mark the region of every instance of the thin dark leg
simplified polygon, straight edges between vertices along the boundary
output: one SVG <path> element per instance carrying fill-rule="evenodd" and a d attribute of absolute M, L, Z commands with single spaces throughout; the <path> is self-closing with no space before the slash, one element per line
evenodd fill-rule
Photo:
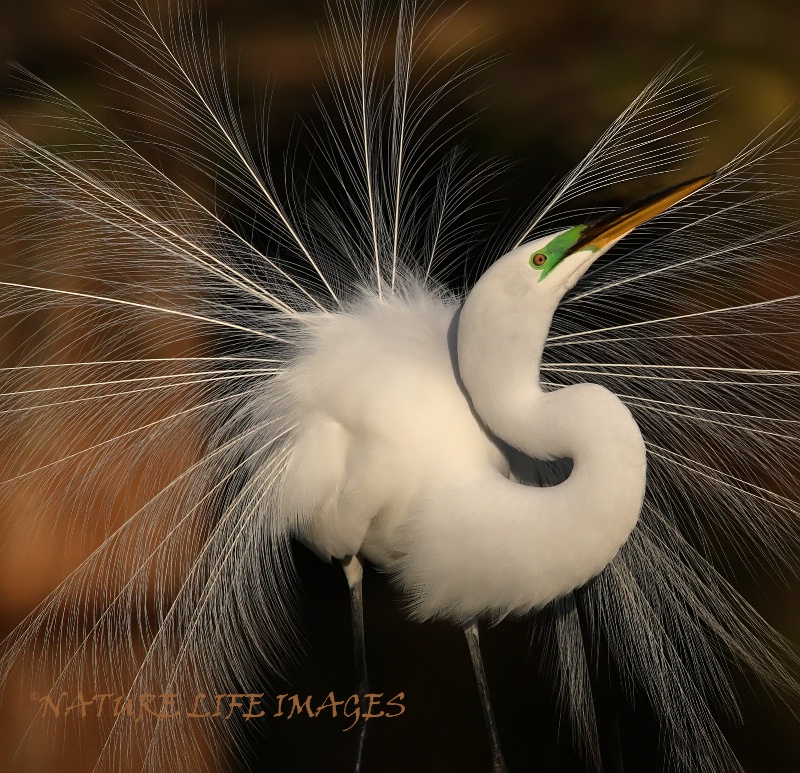
<path fill-rule="evenodd" d="M 355 667 L 358 683 L 358 691 L 361 709 L 361 717 L 359 721 L 357 753 L 354 773 L 362 773 L 362 762 L 367 726 L 367 722 L 363 717 L 366 712 L 365 701 L 365 696 L 369 691 L 367 675 L 364 629 L 362 580 L 363 576 L 363 566 L 361 560 L 356 556 L 349 556 L 341 561 L 350 588 L 352 625 L 355 660 Z"/>
<path fill-rule="evenodd" d="M 486 728 L 490 740 L 492 755 L 492 773 L 509 773 L 500 747 L 496 723 L 490 700 L 487 680 L 480 650 L 478 626 L 477 620 L 473 618 L 463 628 L 467 641 L 483 710 Z"/>

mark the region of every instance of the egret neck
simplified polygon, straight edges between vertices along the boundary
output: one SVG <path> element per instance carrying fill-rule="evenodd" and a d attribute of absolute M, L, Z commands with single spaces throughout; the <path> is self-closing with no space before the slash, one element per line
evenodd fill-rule
<path fill-rule="evenodd" d="M 539 530 L 539 539 L 548 540 L 555 554 L 561 551 L 579 571 L 566 573 L 562 583 L 553 583 L 553 592 L 564 593 L 601 571 L 617 552 L 637 522 L 645 491 L 646 463 L 645 446 L 638 427 L 626 406 L 612 393 L 597 384 L 578 384 L 549 392 L 542 391 L 539 374 L 541 357 L 554 311 L 564 291 L 565 283 L 532 282 L 527 257 L 532 250 L 524 247 L 498 260 L 479 281 L 462 308 L 458 330 L 458 368 L 476 413 L 494 435 L 533 459 L 571 458 L 574 466 L 568 479 L 548 491 L 544 499 L 531 490 L 528 496 L 531 513 L 551 506 L 551 535 L 540 534 L 547 517 L 543 512 L 531 519 L 531 527 Z"/>

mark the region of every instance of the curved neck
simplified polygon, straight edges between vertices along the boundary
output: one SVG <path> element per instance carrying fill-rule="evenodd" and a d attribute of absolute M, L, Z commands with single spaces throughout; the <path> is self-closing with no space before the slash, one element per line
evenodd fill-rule
<path fill-rule="evenodd" d="M 475 563 L 503 563 L 508 604 L 494 604 L 503 613 L 542 604 L 588 581 L 611 561 L 637 522 L 644 496 L 646 472 L 645 445 L 629 409 L 612 393 L 596 384 L 578 384 L 545 394 L 539 385 L 539 362 L 557 299 L 534 304 L 508 270 L 479 283 L 462 308 L 458 324 L 457 354 L 460 377 L 478 415 L 495 435 L 529 456 L 537 459 L 571 458 L 574 466 L 568 479 L 550 488 L 529 487 L 506 481 L 481 481 L 484 495 L 474 491 L 469 502 L 461 504 L 461 513 L 473 512 L 475 534 L 480 536 L 473 556 L 464 548 L 455 561 L 470 560 L 477 577 Z M 498 532 L 513 531 L 515 539 L 498 546 L 497 556 L 489 555 L 493 542 L 478 525 L 486 520 Z M 480 580 L 497 586 L 496 573 Z M 465 600 L 450 605 L 468 612 Z M 521 587 L 528 588 L 524 599 L 519 596 Z"/>
<path fill-rule="evenodd" d="M 513 445 L 534 458 L 572 457 L 574 467 L 566 480 L 552 487 L 524 486 L 505 477 L 500 470 L 470 469 L 450 485 L 425 492 L 426 517 L 412 519 L 408 534 L 410 549 L 399 564 L 403 583 L 414 596 L 414 614 L 421 619 L 444 615 L 461 623 L 482 614 L 500 617 L 540 607 L 589 581 L 611 562 L 637 523 L 645 491 L 646 464 L 644 443 L 631 414 L 613 394 L 599 385 L 579 384 L 546 394 L 537 389 L 528 390 L 529 403 L 515 417 Z M 498 404 L 495 419 L 502 413 L 502 405 Z"/>
<path fill-rule="evenodd" d="M 519 415 L 513 439 L 506 440 L 527 455 L 539 459 L 571 458 L 574 469 L 563 485 L 563 502 L 576 509 L 576 518 L 614 517 L 607 506 L 612 501 L 621 518 L 632 518 L 634 523 L 640 511 L 645 489 L 646 454 L 644 442 L 638 427 L 629 410 L 615 395 L 600 385 L 586 383 L 566 387 L 550 393 L 537 392 L 524 414 Z"/>
<path fill-rule="evenodd" d="M 531 292 L 531 271 L 512 262 L 501 259 L 486 271 L 467 298 L 459 313 L 457 336 L 457 365 L 460 376 L 477 415 L 496 436 L 527 453 L 527 449 L 515 442 L 520 420 L 532 416 L 531 406 L 542 394 L 539 379 L 539 365 L 549 329 L 559 298 Z"/>
<path fill-rule="evenodd" d="M 457 351 L 459 373 L 477 415 L 496 436 L 531 457 L 545 460 L 568 457 L 575 463 L 572 478 L 588 476 L 587 489 L 597 492 L 606 486 L 613 486 L 623 467 L 641 468 L 644 463 L 644 445 L 638 427 L 625 405 L 613 394 L 598 385 L 580 384 L 547 393 L 542 391 L 539 379 L 539 365 L 549 329 L 560 295 L 536 291 L 530 280 L 530 271 L 515 261 L 500 260 L 487 271 L 465 301 L 458 320 Z"/>

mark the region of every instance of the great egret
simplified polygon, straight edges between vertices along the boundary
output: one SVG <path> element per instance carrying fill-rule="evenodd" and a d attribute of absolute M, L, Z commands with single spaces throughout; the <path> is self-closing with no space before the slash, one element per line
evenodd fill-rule
<path fill-rule="evenodd" d="M 570 592 L 601 572 L 613 558 L 636 525 L 644 498 L 646 459 L 644 441 L 630 412 L 615 394 L 595 384 L 579 384 L 544 393 L 539 382 L 540 359 L 557 304 L 594 262 L 634 228 L 712 180 L 709 176 L 677 187 L 591 226 L 580 226 L 524 244 L 497 260 L 478 281 L 461 308 L 433 297 L 421 286 L 407 289 L 412 301 L 374 298 L 345 314 L 322 314 L 310 327 L 308 350 L 279 378 L 291 408 L 285 412 L 297 432 L 283 479 L 282 516 L 298 519 L 290 528 L 324 559 L 342 559 L 352 591 L 358 653 L 363 658 L 360 555 L 395 576 L 410 596 L 416 618 L 449 618 L 466 628 L 493 747 L 494 771 L 506 770 L 486 689 L 478 643 L 477 617 L 526 613 Z M 498 440 L 534 459 L 571 458 L 574 467 L 567 480 L 548 488 L 525 486 L 509 478 L 511 465 Z"/>
<path fill-rule="evenodd" d="M 254 664 L 278 673 L 295 637 L 289 540 L 299 538 L 326 560 L 341 559 L 351 591 L 360 693 L 367 692 L 361 601 L 362 559 L 388 571 L 406 594 L 412 618 L 445 618 L 464 627 L 483 703 L 497 772 L 504 767 L 478 644 L 477 620 L 546 609 L 565 702 L 590 760 L 600 760 L 585 637 L 608 648 L 623 678 L 644 692 L 662 723 L 668 757 L 685 771 L 737 766 L 709 706 L 736 711 L 725 657 L 750 667 L 773 687 L 795 695 L 798 686 L 784 662 L 795 655 L 711 566 L 715 529 L 734 528 L 760 559 L 791 561 L 798 534 L 791 476 L 799 451 L 792 390 L 800 381 L 782 343 L 796 333 L 796 297 L 776 277 L 769 296 L 752 300 L 741 280 L 754 267 L 778 267 L 796 233 L 791 182 L 769 175 L 769 164 L 785 147 L 782 131 L 762 136 L 719 172 L 680 184 L 619 212 L 552 218 L 567 201 L 599 186 L 675 165 L 692 143 L 683 136 L 703 104 L 684 58 L 664 70 L 551 194 L 474 286 L 454 295 L 436 280 L 436 271 L 458 256 L 465 198 L 490 168 L 465 176 L 461 156 L 447 155 L 426 198 L 429 152 L 419 114 L 434 108 L 453 81 L 414 90 L 415 51 L 425 48 L 412 3 L 402 3 L 395 35 L 388 39 L 388 20 L 363 4 L 332 19 L 330 68 L 339 111 L 320 145 L 328 203 L 281 205 L 262 160 L 248 149 L 228 87 L 215 75 L 185 16 L 154 17 L 138 6 L 103 17 L 150 57 L 153 69 L 136 72 L 165 125 L 192 132 L 178 153 L 238 203 L 225 213 L 63 96 L 31 77 L 69 127 L 84 132 L 82 144 L 54 149 L 37 144 L 5 125 L 1 127 L 2 199 L 27 208 L 8 238 L 22 256 L 35 245 L 46 257 L 3 283 L 6 315 L 17 321 L 48 308 L 70 357 L 26 359 L 5 370 L 6 503 L 30 488 L 77 518 L 89 503 L 112 504 L 101 543 L 8 640 L 2 665 L 6 680 L 19 657 L 56 629 L 67 641 L 54 648 L 53 697 L 85 679 L 126 700 L 153 690 L 191 696 L 222 687 L 244 695 Z M 190 746 L 191 720 L 156 721 L 153 712 L 115 715 L 99 762 L 111 768 L 198 769 L 208 762 Z M 236 747 L 236 731 L 223 722 L 203 725 L 208 743 Z M 162 475 L 140 468 L 160 448 L 184 449 Z M 394 39 L 394 69 L 387 87 L 379 84 L 381 53 Z M 641 313 L 678 293 L 686 297 L 686 312 Z M 34 447 L 64 435 L 66 451 L 41 461 Z M 117 495 L 133 479 L 137 496 L 127 510 Z M 625 247 L 597 262 L 625 236 Z"/>

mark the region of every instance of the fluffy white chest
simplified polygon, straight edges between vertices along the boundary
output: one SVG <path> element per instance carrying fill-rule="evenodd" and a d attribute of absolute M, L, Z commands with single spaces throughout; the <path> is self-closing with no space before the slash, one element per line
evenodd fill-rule
<path fill-rule="evenodd" d="M 322 557 L 341 557 L 361 551 L 376 564 L 386 565 L 403 553 L 403 524 L 408 515 L 424 505 L 425 491 L 438 480 L 469 475 L 471 470 L 491 468 L 507 472 L 507 461 L 474 415 L 455 374 L 450 332 L 457 306 L 421 292 L 409 302 L 367 300 L 358 313 L 321 320 L 307 353 L 293 369 L 291 387 L 296 396 L 295 423 L 299 426 L 284 482 L 283 507 L 299 515 L 299 532 L 303 540 Z"/>

